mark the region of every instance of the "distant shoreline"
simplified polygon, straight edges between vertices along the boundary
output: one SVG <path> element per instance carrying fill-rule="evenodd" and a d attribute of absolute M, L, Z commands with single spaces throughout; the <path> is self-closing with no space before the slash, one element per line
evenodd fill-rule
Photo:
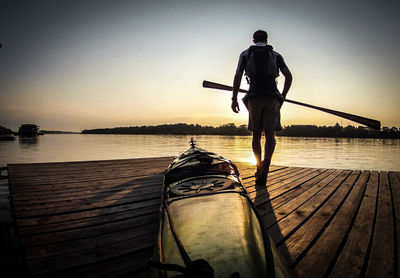
<path fill-rule="evenodd" d="M 242 136 L 248 136 L 252 134 L 247 128 L 247 124 L 238 126 L 232 123 L 225 124 L 217 127 L 209 126 L 202 126 L 198 124 L 191 124 L 179 123 L 177 124 L 169 124 L 150 126 L 140 126 L 120 127 L 108 128 L 86 129 L 81 132 L 49 130 L 42 130 L 40 134 L 103 134 L 138 135 L 219 135 Z M 276 132 L 276 136 L 297 137 L 334 138 L 369 138 L 392 139 L 400 139 L 400 129 L 395 127 L 390 128 L 384 127 L 380 130 L 376 130 L 361 126 L 356 127 L 350 125 L 343 127 L 337 124 L 334 126 L 298 125 L 285 126 L 281 131 Z M 17 134 L 11 130 L 0 126 L 0 134 Z"/>
<path fill-rule="evenodd" d="M 40 131 L 44 134 L 81 134 L 81 132 L 65 131 L 60 131 L 46 130 L 42 130 Z"/>
<path fill-rule="evenodd" d="M 248 130 L 246 125 L 237 126 L 232 123 L 222 125 L 218 127 L 196 125 L 179 123 L 179 124 L 148 126 L 119 127 L 111 128 L 87 129 L 83 130 L 80 134 L 117 134 L 128 135 L 132 134 L 143 135 L 227 135 L 242 136 L 251 135 L 251 132 Z M 360 126 L 356 127 L 352 126 L 342 127 L 338 124 L 334 126 L 297 125 L 286 126 L 282 130 L 277 132 L 277 136 L 300 137 L 344 138 L 371 138 L 394 139 L 400 139 L 400 129 L 395 127 L 389 128 L 385 127 L 380 130 L 376 130 Z"/>

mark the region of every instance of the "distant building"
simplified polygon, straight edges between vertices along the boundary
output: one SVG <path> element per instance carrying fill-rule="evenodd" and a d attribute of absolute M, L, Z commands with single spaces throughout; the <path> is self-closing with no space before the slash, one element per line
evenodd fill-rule
<path fill-rule="evenodd" d="M 18 135 L 23 136 L 34 136 L 41 135 L 39 126 L 35 124 L 23 124 L 19 127 L 18 134 Z"/>

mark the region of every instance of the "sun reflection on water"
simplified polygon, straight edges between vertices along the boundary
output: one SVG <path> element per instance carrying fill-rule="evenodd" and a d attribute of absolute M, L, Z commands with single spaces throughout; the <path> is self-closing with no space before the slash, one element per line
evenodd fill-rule
<path fill-rule="evenodd" d="M 257 162 L 255 157 L 254 154 L 251 154 L 248 160 L 252 165 L 256 165 Z"/>

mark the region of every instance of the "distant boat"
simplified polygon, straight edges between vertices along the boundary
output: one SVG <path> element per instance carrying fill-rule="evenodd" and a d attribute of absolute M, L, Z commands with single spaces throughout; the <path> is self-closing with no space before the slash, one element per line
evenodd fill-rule
<path fill-rule="evenodd" d="M 42 135 L 44 134 L 40 132 L 40 129 L 38 125 L 32 124 L 23 124 L 19 127 L 18 134 L 20 136 L 35 136 Z"/>

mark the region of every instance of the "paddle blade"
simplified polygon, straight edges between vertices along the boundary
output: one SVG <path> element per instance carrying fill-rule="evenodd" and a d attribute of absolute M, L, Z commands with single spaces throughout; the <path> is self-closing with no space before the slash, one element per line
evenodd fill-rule
<path fill-rule="evenodd" d="M 381 125 L 380 121 L 356 115 L 330 109 L 316 106 L 287 99 L 284 101 L 290 103 L 299 105 L 314 109 L 328 113 L 334 115 L 365 125 L 374 129 L 379 130 L 381 126 Z"/>

